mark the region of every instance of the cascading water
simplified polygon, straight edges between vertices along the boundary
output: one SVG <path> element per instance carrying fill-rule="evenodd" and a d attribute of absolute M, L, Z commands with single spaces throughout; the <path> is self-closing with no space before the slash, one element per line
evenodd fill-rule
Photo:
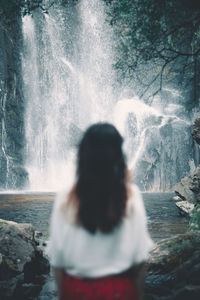
<path fill-rule="evenodd" d="M 142 190 L 155 191 L 164 191 L 168 190 L 186 174 L 193 171 L 200 158 L 195 158 L 195 148 L 192 147 L 193 143 L 191 135 L 191 122 L 185 118 L 180 118 L 178 114 L 184 114 L 184 106 L 171 104 L 167 105 L 159 99 L 159 107 L 149 106 L 136 97 L 131 99 L 124 99 L 119 101 L 115 107 L 114 119 L 116 124 L 121 132 L 125 137 L 125 150 L 128 155 L 129 167 L 133 174 L 134 180 Z M 196 149 L 197 154 L 199 149 Z"/>
<path fill-rule="evenodd" d="M 178 92 L 168 89 L 165 99 L 155 98 L 150 107 L 137 98 L 119 100 L 115 87 L 115 73 L 113 69 L 114 58 L 112 30 L 105 20 L 105 11 L 104 2 L 100 0 L 80 0 L 77 5 L 55 6 L 50 9 L 48 14 L 43 14 L 39 11 L 35 11 L 33 16 L 26 16 L 23 21 L 24 39 L 23 67 L 24 87 L 24 95 L 27 101 L 26 116 L 26 137 L 27 141 L 26 166 L 30 181 L 30 190 L 56 190 L 70 181 L 72 169 L 70 165 L 74 158 L 74 146 L 77 142 L 83 130 L 90 124 L 97 121 L 106 121 L 113 122 L 125 137 L 125 149 L 128 156 L 129 164 L 137 184 L 144 190 L 167 190 L 195 167 L 199 160 L 195 153 L 191 138 L 191 123 L 186 116 L 183 105 L 178 100 Z"/>
<path fill-rule="evenodd" d="M 29 175 L 31 190 L 57 189 L 66 184 L 71 176 L 67 171 L 73 155 L 71 149 L 79 136 L 81 131 L 87 127 L 90 123 L 107 119 L 113 104 L 112 82 L 112 70 L 111 37 L 108 31 L 108 26 L 105 21 L 103 1 L 80 1 L 79 5 L 70 7 L 56 7 L 44 15 L 39 12 L 35 12 L 34 16 L 26 16 L 23 23 L 24 33 L 24 48 L 23 62 L 24 84 L 24 95 L 27 100 L 26 121 L 27 156 L 26 165 Z M 75 19 L 79 24 L 75 24 Z"/>

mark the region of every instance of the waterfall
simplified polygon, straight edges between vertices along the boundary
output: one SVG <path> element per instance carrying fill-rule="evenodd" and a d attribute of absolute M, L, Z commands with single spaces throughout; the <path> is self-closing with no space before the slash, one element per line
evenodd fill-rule
<path fill-rule="evenodd" d="M 81 92 L 80 98 L 83 102 L 81 106 L 86 105 L 86 111 L 88 111 L 87 105 L 92 106 L 91 115 L 91 122 L 102 121 L 108 119 L 115 101 L 113 89 L 114 81 L 114 73 L 112 64 L 114 64 L 113 55 L 113 42 L 111 29 L 105 21 L 105 8 L 102 1 L 96 0 L 95 1 L 85 0 L 81 1 L 79 9 L 81 22 L 80 47 L 81 50 L 79 68 L 81 73 L 84 74 L 85 83 Z M 84 92 L 86 88 L 87 93 Z"/>
<path fill-rule="evenodd" d="M 72 170 L 69 166 L 74 159 L 74 146 L 77 142 L 83 130 L 91 123 L 108 119 L 114 101 L 112 89 L 113 80 L 112 59 L 112 43 L 108 25 L 105 21 L 104 3 L 96 0 L 91 2 L 83 0 L 76 7 L 72 6 L 63 7 L 58 5 L 44 15 L 37 10 L 33 16 L 25 16 L 23 20 L 24 45 L 23 62 L 24 94 L 27 103 L 26 112 L 26 138 L 27 142 L 26 161 L 26 168 L 29 174 L 30 188 L 34 190 L 57 189 L 65 185 L 70 179 Z M 79 23 L 77 26 L 75 19 Z"/>
<path fill-rule="evenodd" d="M 22 54 L 24 86 L 24 95 L 27 104 L 25 117 L 26 125 L 26 168 L 29 174 L 30 190 L 56 190 L 66 185 L 73 177 L 76 146 L 83 130 L 93 122 L 102 121 L 113 122 L 125 138 L 125 150 L 127 154 L 130 168 L 135 182 L 139 185 L 141 189 L 153 191 L 168 190 L 185 175 L 193 170 L 198 161 L 191 137 L 191 121 L 188 117 L 177 90 L 166 88 L 164 98 L 156 97 L 150 106 L 136 97 L 128 99 L 124 99 L 122 91 L 116 89 L 115 83 L 114 58 L 114 39 L 112 29 L 106 21 L 105 4 L 100 0 L 80 0 L 76 5 L 68 3 L 62 6 L 57 4 L 50 8 L 48 14 L 44 14 L 38 10 L 34 12 L 32 16 L 24 16 L 23 21 L 24 49 Z"/>

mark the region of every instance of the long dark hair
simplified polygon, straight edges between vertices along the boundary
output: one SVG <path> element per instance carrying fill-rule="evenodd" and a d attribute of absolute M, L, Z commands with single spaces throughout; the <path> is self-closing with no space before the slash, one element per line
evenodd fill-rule
<path fill-rule="evenodd" d="M 78 220 L 90 233 L 95 233 L 97 229 L 105 233 L 111 232 L 121 221 L 125 213 L 126 202 L 127 198 L 126 179 L 126 164 L 122 149 L 123 140 L 121 136 L 114 126 L 108 123 L 97 123 L 88 128 L 83 137 L 80 143 L 78 151 L 77 182 L 75 190 L 78 201 Z"/>

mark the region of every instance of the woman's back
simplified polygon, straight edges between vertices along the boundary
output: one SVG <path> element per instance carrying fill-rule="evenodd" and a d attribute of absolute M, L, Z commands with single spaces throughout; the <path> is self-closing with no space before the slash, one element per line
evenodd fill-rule
<path fill-rule="evenodd" d="M 147 260 L 149 249 L 153 246 L 147 230 L 145 210 L 140 193 L 136 185 L 130 185 L 125 159 L 122 149 L 123 139 L 113 125 L 105 123 L 100 123 L 92 126 L 85 132 L 80 144 L 78 154 L 77 177 L 72 188 L 58 195 L 53 210 L 51 222 L 51 240 L 49 246 L 49 252 L 51 263 L 55 269 L 57 282 L 62 300 L 101 299 L 121 299 L 125 300 L 137 299 L 136 286 L 128 275 L 127 270 Z M 97 296 L 96 289 L 106 286 L 99 291 Z"/>
<path fill-rule="evenodd" d="M 136 185 L 132 185 L 132 196 L 127 202 L 126 214 L 120 224 L 110 233 L 103 233 L 98 230 L 94 235 L 81 226 L 74 223 L 72 218 L 67 219 L 64 213 L 64 206 L 67 205 L 66 200 L 67 196 L 66 192 L 59 194 L 56 200 L 56 206 L 52 218 L 51 230 L 52 234 L 51 249 L 51 261 L 53 265 L 62 266 L 69 274 L 81 277 L 98 277 L 107 276 L 111 274 L 117 274 L 129 269 L 133 264 L 138 264 L 147 259 L 149 250 L 152 246 L 152 242 L 148 234 L 146 224 L 146 218 L 143 204 L 140 193 Z M 68 217 L 74 214 L 68 211 Z"/>

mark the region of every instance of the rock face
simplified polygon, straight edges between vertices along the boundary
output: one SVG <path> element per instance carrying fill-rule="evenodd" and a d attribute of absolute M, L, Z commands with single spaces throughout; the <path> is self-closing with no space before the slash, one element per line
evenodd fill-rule
<path fill-rule="evenodd" d="M 45 280 L 45 274 L 49 273 L 50 268 L 48 260 L 43 255 L 42 251 L 37 247 L 37 243 L 34 237 L 35 232 L 31 224 L 21 224 L 0 219 L 0 295 L 2 300 L 16 300 L 21 299 L 32 300 L 40 291 Z"/>
<path fill-rule="evenodd" d="M 192 210 L 192 209 L 196 204 L 200 202 L 200 166 L 198 166 L 195 170 L 193 174 L 186 176 L 179 182 L 174 186 L 174 190 L 177 195 L 179 196 L 179 200 L 184 200 L 176 203 L 176 204 L 179 209 L 183 211 L 183 214 L 190 214 Z M 200 144 L 200 118 L 197 118 L 194 123 L 192 135 L 195 141 L 199 144 Z"/>
<path fill-rule="evenodd" d="M 0 34 L 0 130 L 1 134 L 0 145 L 0 189 L 17 189 L 24 188 L 28 180 L 28 175 L 24 167 L 24 161 L 23 157 L 24 155 L 25 139 L 24 116 L 24 100 L 22 92 L 21 61 L 22 36 L 20 12 L 16 10 L 16 13 L 9 17 L 5 17 L 3 21 L 1 19 Z"/>
<path fill-rule="evenodd" d="M 178 235 L 170 239 L 161 241 L 151 253 L 146 281 L 145 296 L 145 300 L 181 300 L 185 299 L 200 300 L 200 231 L 194 231 L 183 235 Z"/>
<path fill-rule="evenodd" d="M 194 123 L 194 125 L 192 135 L 195 141 L 199 144 L 200 144 L 200 118 L 197 118 Z"/>
<path fill-rule="evenodd" d="M 191 216 L 192 214 L 192 212 L 194 208 L 194 204 L 187 201 L 180 201 L 176 202 L 176 205 L 179 210 L 180 215 L 183 216 L 189 216 L 187 215 Z"/>
<path fill-rule="evenodd" d="M 174 184 L 190 172 L 190 161 L 193 161 L 194 155 L 193 151 L 194 147 L 194 142 L 191 135 L 191 126 L 179 119 L 173 117 L 165 118 L 156 118 L 151 120 L 152 127 L 147 123 L 148 119 L 143 121 L 147 127 L 144 145 L 146 150 L 142 154 L 138 162 L 134 173 L 137 174 L 135 181 L 141 190 L 166 191 L 170 191 Z M 187 157 L 187 159 L 183 158 Z M 194 164 L 196 164 L 195 160 Z"/>
<path fill-rule="evenodd" d="M 183 178 L 180 182 L 175 185 L 174 189 L 175 191 L 181 199 L 186 200 L 189 202 L 196 204 L 198 202 L 200 202 L 200 166 L 198 166 L 192 175 L 187 176 Z"/>
<path fill-rule="evenodd" d="M 179 182 L 174 186 L 174 190 L 176 194 L 180 197 L 180 200 L 184 200 L 186 203 L 184 206 L 184 202 L 177 202 L 177 206 L 181 209 L 186 212 L 188 206 L 194 205 L 200 202 L 200 166 L 198 166 L 194 172 L 193 174 L 186 176 Z M 200 144 L 200 118 L 197 118 L 194 123 L 192 134 L 193 137 L 195 141 L 199 144 Z M 191 211 L 190 208 L 189 211 Z"/>

